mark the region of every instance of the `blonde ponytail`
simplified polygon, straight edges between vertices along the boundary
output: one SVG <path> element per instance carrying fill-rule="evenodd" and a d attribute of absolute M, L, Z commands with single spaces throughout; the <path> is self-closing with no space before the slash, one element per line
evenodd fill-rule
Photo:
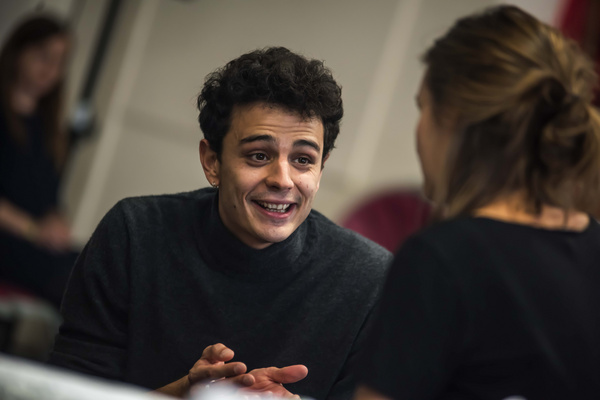
<path fill-rule="evenodd" d="M 449 216 L 467 214 L 502 195 L 526 191 L 533 208 L 538 210 L 544 204 L 593 213 L 600 201 L 600 120 L 598 112 L 591 104 L 593 89 L 597 80 L 593 64 L 574 43 L 564 37 L 557 31 L 514 6 L 498 6 L 481 14 L 461 19 L 425 53 L 423 60 L 427 66 L 425 85 L 431 94 L 436 114 L 442 116 L 449 110 L 453 111 L 458 124 L 452 138 L 445 176 L 433 198 L 446 207 Z"/>

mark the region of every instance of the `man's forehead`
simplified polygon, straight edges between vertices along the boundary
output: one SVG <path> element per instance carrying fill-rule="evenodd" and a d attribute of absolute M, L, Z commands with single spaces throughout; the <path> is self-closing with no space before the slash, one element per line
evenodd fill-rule
<path fill-rule="evenodd" d="M 272 113 L 282 114 L 295 117 L 304 122 L 317 121 L 321 122 L 319 117 L 308 115 L 302 115 L 302 113 L 298 111 L 291 109 L 286 106 L 281 104 L 261 102 L 261 101 L 244 104 L 237 104 L 233 106 L 232 111 L 232 117 L 233 117 L 241 113 L 246 113 L 255 110 L 263 111 L 267 112 Z"/>
<path fill-rule="evenodd" d="M 262 131 L 265 135 L 283 133 L 291 133 L 306 134 L 312 136 L 318 141 L 322 143 L 324 138 L 323 133 L 324 131 L 322 121 L 317 117 L 306 117 L 297 112 L 288 109 L 282 106 L 262 103 L 252 103 L 250 104 L 234 106 L 232 113 L 230 130 L 228 134 L 233 134 L 235 141 L 240 141 L 249 136 L 253 136 Z"/>

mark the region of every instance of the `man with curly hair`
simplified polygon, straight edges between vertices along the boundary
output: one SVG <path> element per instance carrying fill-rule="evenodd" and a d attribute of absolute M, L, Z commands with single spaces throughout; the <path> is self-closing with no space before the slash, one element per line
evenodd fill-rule
<path fill-rule="evenodd" d="M 213 187 L 180 194 L 132 198 L 121 201 L 104 217 L 76 264 L 63 303 L 64 322 L 50 360 L 53 364 L 111 379 L 125 381 L 176 396 L 184 396 L 193 384 L 206 379 L 230 381 L 250 390 L 288 396 L 297 393 L 320 399 L 350 399 L 354 384 L 351 369 L 379 292 L 391 254 L 381 247 L 333 223 L 311 208 L 325 163 L 333 147 L 343 113 L 340 88 L 322 62 L 307 59 L 284 48 L 269 48 L 245 54 L 208 76 L 198 100 L 200 126 L 204 134 L 199 150 L 204 174 Z"/>

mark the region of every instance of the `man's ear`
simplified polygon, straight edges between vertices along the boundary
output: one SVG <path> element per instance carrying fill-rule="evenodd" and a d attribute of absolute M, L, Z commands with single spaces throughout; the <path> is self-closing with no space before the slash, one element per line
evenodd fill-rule
<path fill-rule="evenodd" d="M 206 139 L 202 139 L 199 144 L 199 155 L 200 159 L 206 178 L 211 186 L 220 186 L 220 164 L 217 153 L 212 149 L 209 143 Z"/>

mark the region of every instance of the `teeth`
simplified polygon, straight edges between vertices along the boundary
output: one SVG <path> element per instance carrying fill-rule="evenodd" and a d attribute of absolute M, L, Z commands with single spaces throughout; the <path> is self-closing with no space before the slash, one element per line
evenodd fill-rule
<path fill-rule="evenodd" d="M 269 211 L 278 212 L 282 213 L 286 211 L 289 208 L 290 204 L 278 204 L 262 202 L 258 202 L 260 205 Z"/>

